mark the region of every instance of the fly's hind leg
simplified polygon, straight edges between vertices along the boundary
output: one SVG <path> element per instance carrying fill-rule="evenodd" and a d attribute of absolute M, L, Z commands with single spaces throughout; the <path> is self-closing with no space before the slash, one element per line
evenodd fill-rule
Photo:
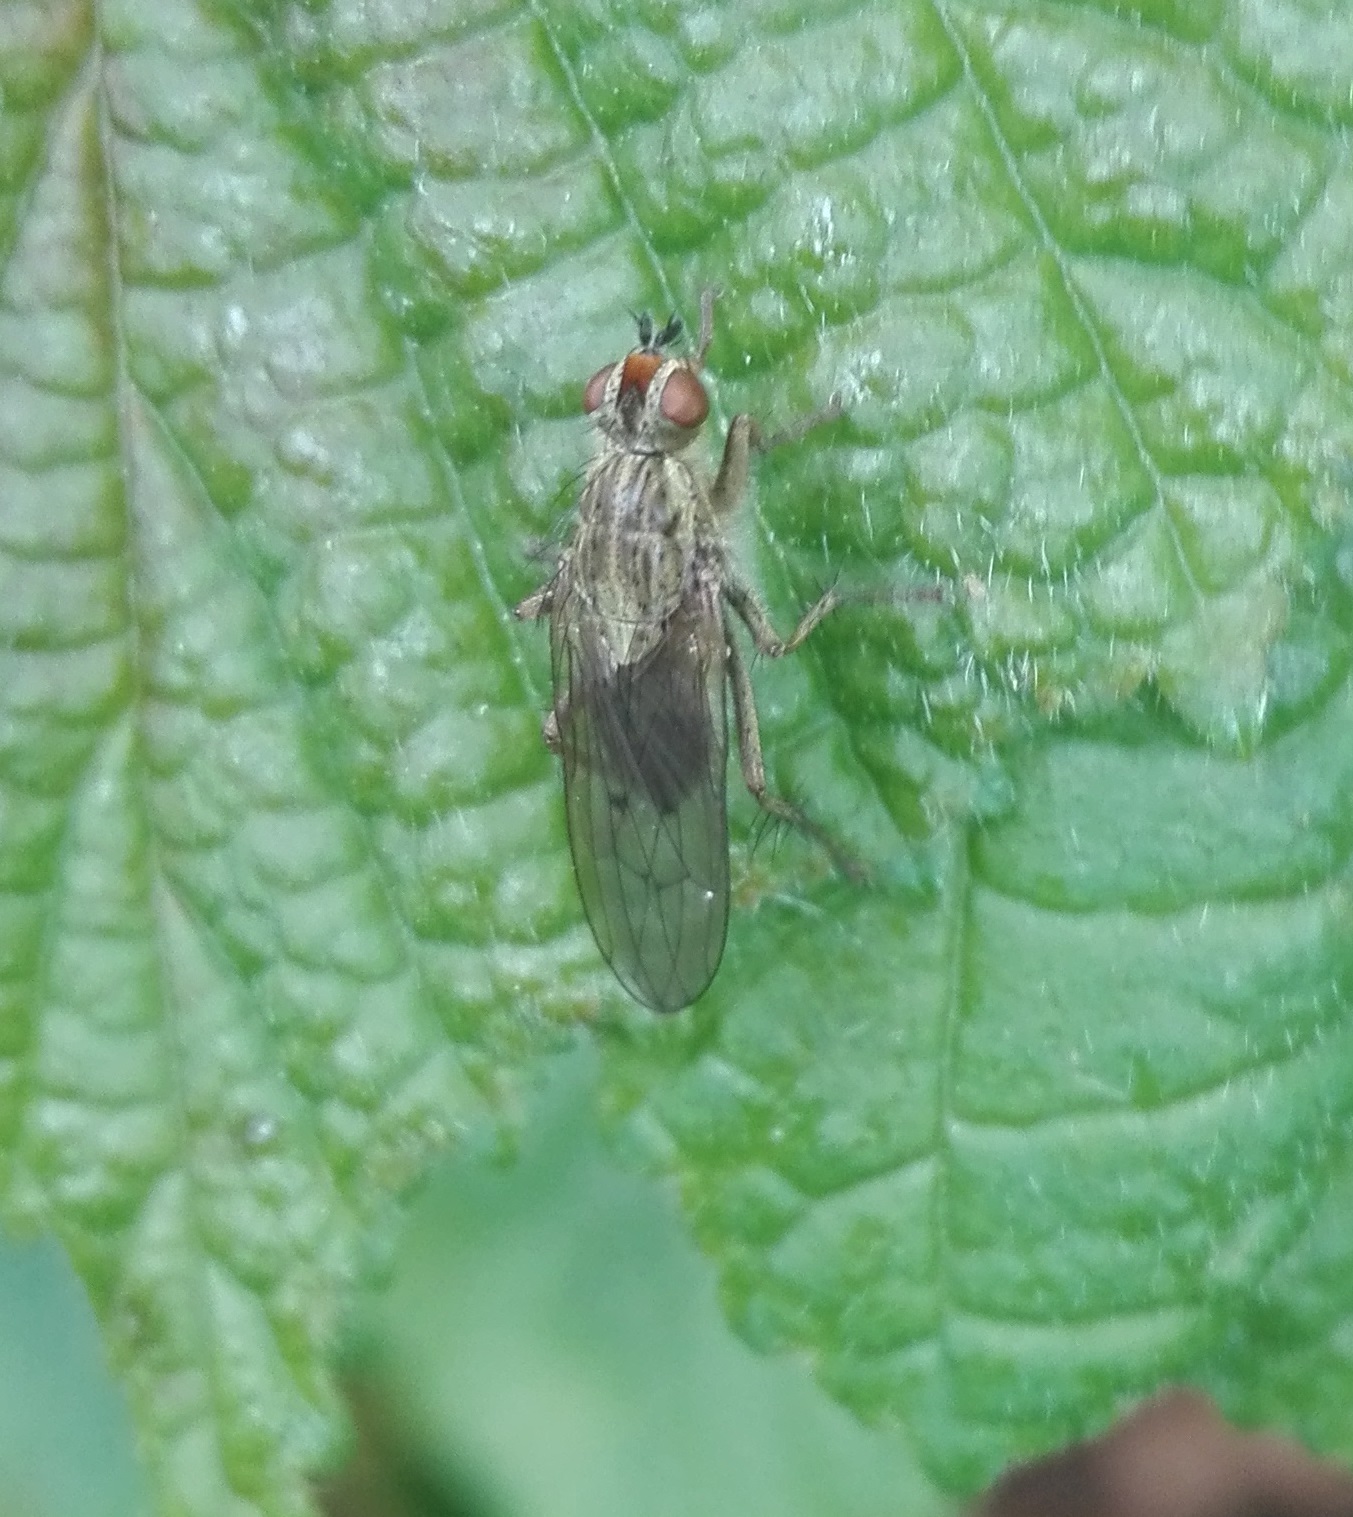
<path fill-rule="evenodd" d="M 562 726 L 567 722 L 569 714 L 569 703 L 566 696 L 561 696 L 557 704 L 551 707 L 543 719 L 541 729 L 543 741 L 548 750 L 557 757 L 562 754 Z"/>
<path fill-rule="evenodd" d="M 862 881 L 868 877 L 864 867 L 841 847 L 829 833 L 788 800 L 770 793 L 767 786 L 753 686 L 741 655 L 728 627 L 727 631 L 728 667 L 731 681 L 741 769 L 747 789 L 766 813 L 797 828 L 825 850 L 839 871 L 851 879 Z M 804 623 L 814 614 L 810 611 Z M 806 636 L 811 626 L 801 633 Z M 780 651 L 789 651 L 786 644 Z"/>
<path fill-rule="evenodd" d="M 552 579 L 543 586 L 521 601 L 513 610 L 514 617 L 523 621 L 538 620 L 551 614 L 554 608 L 556 580 Z M 562 751 L 561 727 L 568 717 L 568 706 L 566 697 L 562 697 L 550 709 L 543 718 L 541 730 L 544 744 L 552 754 L 559 756 Z"/>

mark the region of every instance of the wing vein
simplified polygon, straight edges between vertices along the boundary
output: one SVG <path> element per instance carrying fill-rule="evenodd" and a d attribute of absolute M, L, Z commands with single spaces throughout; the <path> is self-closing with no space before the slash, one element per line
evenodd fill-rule
<path fill-rule="evenodd" d="M 564 570 L 552 613 L 551 636 L 570 843 L 581 900 L 599 947 L 620 981 L 638 1000 L 657 1010 L 677 1010 L 696 998 L 708 986 L 721 956 L 729 917 L 725 788 L 727 745 L 724 693 L 726 650 L 716 588 L 696 588 L 669 617 L 621 637 L 575 588 Z M 642 650 L 627 661 L 617 657 L 616 647 Z"/>

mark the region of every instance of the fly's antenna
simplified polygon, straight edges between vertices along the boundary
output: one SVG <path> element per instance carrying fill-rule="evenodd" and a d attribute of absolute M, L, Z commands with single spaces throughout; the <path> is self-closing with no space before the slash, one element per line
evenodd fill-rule
<path fill-rule="evenodd" d="M 652 317 L 646 312 L 633 315 L 637 325 L 640 350 L 656 353 L 667 347 L 679 337 L 683 330 L 683 322 L 679 316 L 672 314 L 661 328 L 656 328 Z"/>

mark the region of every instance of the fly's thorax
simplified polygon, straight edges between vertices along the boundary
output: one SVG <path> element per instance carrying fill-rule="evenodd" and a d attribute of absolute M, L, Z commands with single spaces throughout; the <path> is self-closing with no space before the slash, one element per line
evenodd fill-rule
<path fill-rule="evenodd" d="M 580 523 L 632 532 L 646 532 L 677 540 L 698 535 L 711 516 L 707 493 L 696 473 L 681 459 L 668 454 L 624 450 L 605 445 L 588 469 L 579 504 Z"/>
<path fill-rule="evenodd" d="M 595 619 L 607 629 L 605 640 L 617 664 L 632 662 L 643 656 L 699 581 L 703 522 L 708 510 L 699 480 L 681 460 L 662 454 L 643 455 L 607 449 L 591 469 L 580 500 L 579 521 L 571 552 L 573 582 Z"/>

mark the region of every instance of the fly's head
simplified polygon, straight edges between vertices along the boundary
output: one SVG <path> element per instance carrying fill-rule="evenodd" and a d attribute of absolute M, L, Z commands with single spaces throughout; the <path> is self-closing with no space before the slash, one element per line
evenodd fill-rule
<path fill-rule="evenodd" d="M 682 322 L 674 315 L 659 330 L 647 314 L 638 317 L 639 345 L 623 359 L 604 366 L 593 375 L 584 389 L 583 408 L 611 443 L 629 453 L 677 453 L 692 443 L 709 412 L 708 396 L 699 375 L 699 359 L 667 357 L 664 350 L 681 334 Z"/>

